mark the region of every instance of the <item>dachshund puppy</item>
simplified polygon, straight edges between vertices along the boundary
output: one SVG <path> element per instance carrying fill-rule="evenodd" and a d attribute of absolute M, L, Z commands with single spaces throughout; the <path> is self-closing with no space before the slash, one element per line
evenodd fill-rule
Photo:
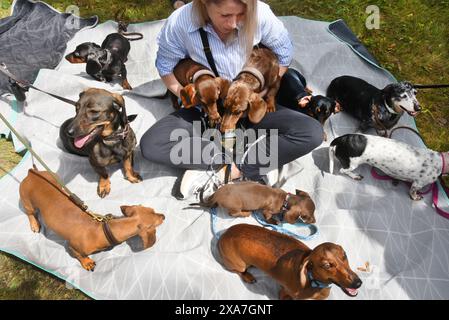
<path fill-rule="evenodd" d="M 333 99 L 320 95 L 312 95 L 312 91 L 307 86 L 306 80 L 297 70 L 289 68 L 282 78 L 279 90 L 276 99 L 277 103 L 281 105 L 308 115 L 319 121 L 323 127 L 328 118 L 333 114 L 340 112 L 340 105 Z M 324 132 L 324 140 L 327 141 L 327 136 Z"/>
<path fill-rule="evenodd" d="M 291 194 L 279 189 L 253 182 L 241 182 L 239 183 L 227 184 L 221 187 L 203 203 L 201 205 L 212 207 L 218 206 L 227 209 L 230 215 L 234 217 L 246 217 L 250 215 L 252 211 L 261 210 L 266 221 L 272 224 L 278 224 L 278 220 L 274 219 L 275 215 L 281 221 L 285 221 L 292 224 L 296 223 L 298 220 L 308 224 L 317 222 L 314 215 L 315 205 L 308 193 L 296 189 L 296 194 Z"/>
<path fill-rule="evenodd" d="M 277 57 L 270 49 L 263 47 L 255 47 L 252 52 L 248 60 L 245 64 L 242 70 L 231 84 L 227 97 L 224 103 L 225 114 L 222 121 L 220 129 L 223 133 L 229 130 L 234 130 L 239 119 L 246 115 L 252 123 L 256 123 L 260 122 L 267 112 L 275 112 L 275 97 L 278 91 L 280 85 L 279 68 L 279 63 Z"/>
<path fill-rule="evenodd" d="M 357 289 L 361 287 L 362 281 L 350 268 L 346 254 L 342 247 L 333 243 L 323 243 L 312 250 L 299 240 L 289 236 L 257 226 L 245 224 L 240 224 L 229 227 L 218 240 L 218 250 L 225 268 L 240 275 L 243 281 L 250 283 L 256 282 L 254 276 L 246 270 L 251 266 L 256 267 L 274 279 L 281 287 L 279 299 L 325 299 L 329 296 L 332 284 L 336 285 L 346 294 L 351 297 L 355 297 L 358 293 Z"/>
<path fill-rule="evenodd" d="M 221 122 L 221 117 L 217 105 L 217 101 L 226 97 L 230 85 L 230 81 L 214 75 L 209 69 L 189 58 L 180 61 L 174 69 L 174 74 L 176 78 L 184 88 L 180 92 L 182 103 L 185 108 L 190 108 L 198 105 L 202 105 L 204 112 L 208 115 L 210 127 L 213 127 Z M 171 94 L 173 105 L 176 110 L 180 108 L 177 97 L 173 94 Z"/>

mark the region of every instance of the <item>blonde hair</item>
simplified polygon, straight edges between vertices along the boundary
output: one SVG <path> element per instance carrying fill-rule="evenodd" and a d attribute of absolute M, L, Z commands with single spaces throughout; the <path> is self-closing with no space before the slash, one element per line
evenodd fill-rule
<path fill-rule="evenodd" d="M 231 1 L 239 2 L 245 5 L 246 9 L 245 14 L 245 18 L 239 32 L 242 32 L 239 36 L 240 45 L 244 47 L 246 53 L 246 57 L 249 58 L 253 47 L 253 43 L 258 23 L 257 14 L 257 4 L 258 0 L 233 0 Z M 207 4 L 212 3 L 218 5 L 224 1 L 230 1 L 228 0 L 192 0 L 193 12 L 193 17 L 194 21 L 198 26 L 203 27 L 210 21 L 206 8 Z"/>

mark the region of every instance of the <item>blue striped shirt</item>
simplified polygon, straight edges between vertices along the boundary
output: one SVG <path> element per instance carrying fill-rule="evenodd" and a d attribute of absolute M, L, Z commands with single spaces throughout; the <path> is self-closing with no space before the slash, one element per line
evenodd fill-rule
<path fill-rule="evenodd" d="M 166 21 L 157 38 L 159 47 L 157 52 L 156 67 L 161 77 L 173 73 L 173 69 L 181 59 L 189 57 L 195 61 L 209 67 L 208 62 L 203 50 L 203 46 L 199 31 L 200 26 L 196 25 L 192 20 L 192 6 L 190 2 L 171 14 Z M 262 43 L 273 51 L 277 56 L 281 66 L 288 66 L 292 60 L 293 50 L 293 46 L 290 38 L 288 32 L 281 21 L 277 18 L 266 3 L 258 1 L 257 5 L 258 21 L 258 27 L 254 37 L 254 44 Z M 240 72 L 246 60 L 245 49 L 240 44 L 238 38 L 239 34 L 227 43 L 223 43 L 214 30 L 211 24 L 207 24 L 204 28 L 208 35 L 209 42 L 217 69 L 220 76 L 232 80 Z"/>

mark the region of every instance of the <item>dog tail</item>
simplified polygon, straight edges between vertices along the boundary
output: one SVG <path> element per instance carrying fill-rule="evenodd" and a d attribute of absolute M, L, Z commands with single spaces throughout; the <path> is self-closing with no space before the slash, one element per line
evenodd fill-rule
<path fill-rule="evenodd" d="M 203 202 L 201 201 L 197 203 L 190 203 L 189 206 L 200 206 L 212 208 L 217 206 L 217 204 L 214 198 L 214 194 L 212 194 L 212 195 L 203 201 Z"/>

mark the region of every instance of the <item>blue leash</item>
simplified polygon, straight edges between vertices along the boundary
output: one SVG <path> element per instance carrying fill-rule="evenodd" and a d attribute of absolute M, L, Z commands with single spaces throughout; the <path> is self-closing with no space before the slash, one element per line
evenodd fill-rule
<path fill-rule="evenodd" d="M 313 224 L 308 224 L 301 222 L 297 222 L 294 224 L 285 223 L 281 222 L 277 225 L 271 224 L 266 222 L 263 216 L 260 211 L 254 211 L 253 216 L 261 225 L 267 228 L 271 228 L 272 230 L 295 238 L 301 240 L 310 240 L 314 238 L 319 234 L 317 226 Z M 306 228 L 310 230 L 310 234 L 306 236 L 301 235 L 296 232 L 298 228 Z"/>
<path fill-rule="evenodd" d="M 260 224 L 264 227 L 270 228 L 274 231 L 291 236 L 297 239 L 302 240 L 310 240 L 314 238 L 319 234 L 317 226 L 312 224 L 307 224 L 300 222 L 294 224 L 284 223 L 281 222 L 279 225 L 275 225 L 267 223 L 261 215 L 260 211 L 254 211 L 253 216 L 259 224 Z M 218 241 L 219 236 L 216 230 L 217 217 L 217 213 L 216 208 L 210 208 L 211 218 L 211 229 L 214 236 Z M 307 236 L 303 236 L 296 233 L 296 228 L 307 228 L 310 230 L 310 234 Z"/>

